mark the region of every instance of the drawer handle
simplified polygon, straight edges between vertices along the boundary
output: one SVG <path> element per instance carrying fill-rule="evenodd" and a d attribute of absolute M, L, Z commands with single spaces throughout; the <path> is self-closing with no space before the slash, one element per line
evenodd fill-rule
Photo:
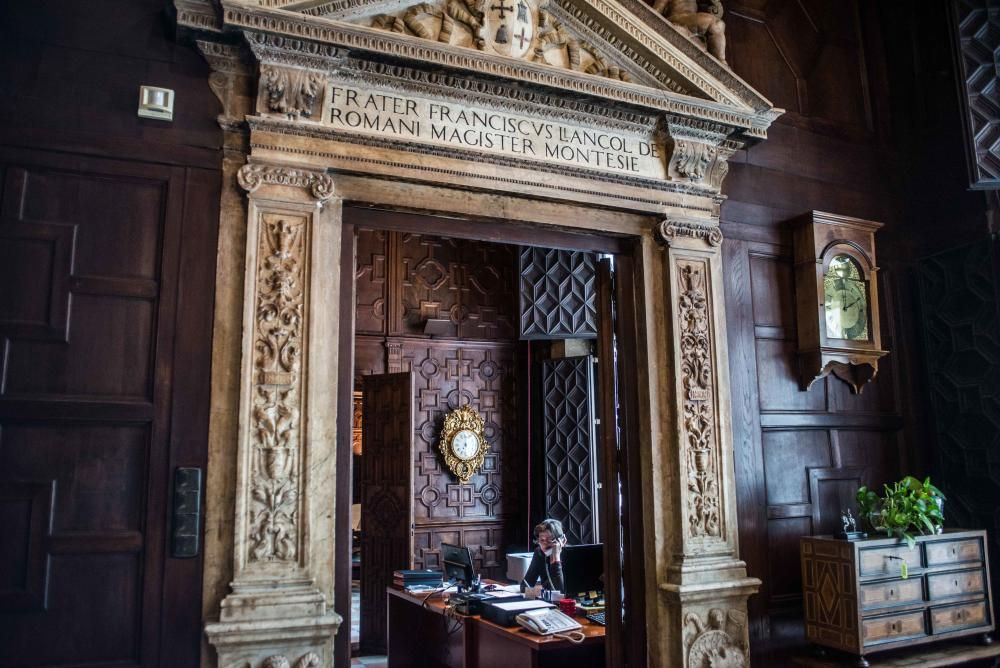
<path fill-rule="evenodd" d="M 957 588 L 959 585 L 959 581 L 956 579 L 954 583 Z"/>
<path fill-rule="evenodd" d="M 888 593 L 888 594 L 890 598 L 895 597 L 895 593 L 893 589 L 890 589 Z"/>
<path fill-rule="evenodd" d="M 895 632 L 896 630 L 896 623 L 890 623 L 890 630 L 891 632 Z"/>

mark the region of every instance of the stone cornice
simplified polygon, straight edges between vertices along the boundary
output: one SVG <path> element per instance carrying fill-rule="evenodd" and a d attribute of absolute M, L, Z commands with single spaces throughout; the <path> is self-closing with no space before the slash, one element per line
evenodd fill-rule
<path fill-rule="evenodd" d="M 174 10 L 176 14 L 176 20 L 178 27 L 198 31 L 204 31 L 216 33 L 221 32 L 222 26 L 217 7 L 211 0 L 174 0 Z"/>
<path fill-rule="evenodd" d="M 329 44 L 485 74 L 490 76 L 538 85 L 569 93 L 576 93 L 662 112 L 702 119 L 731 126 L 748 139 L 762 139 L 766 137 L 766 129 L 777 114 L 755 112 L 708 100 L 703 100 L 643 86 L 480 52 L 362 26 L 281 10 L 269 9 L 230 0 L 223 0 L 224 20 L 227 27 L 278 34 L 315 42 Z"/>

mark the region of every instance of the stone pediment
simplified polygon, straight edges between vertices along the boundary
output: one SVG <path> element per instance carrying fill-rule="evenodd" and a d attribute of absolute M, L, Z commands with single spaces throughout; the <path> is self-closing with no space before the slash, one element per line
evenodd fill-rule
<path fill-rule="evenodd" d="M 636 106 L 700 117 L 729 125 L 745 138 L 762 139 L 779 110 L 704 49 L 686 28 L 673 24 L 641 0 L 335 0 L 175 0 L 180 25 L 191 15 L 190 27 L 205 30 L 210 4 L 218 17 L 218 30 L 236 29 L 277 33 L 405 61 L 413 61 L 597 97 Z M 192 9 L 200 3 L 200 14 Z"/>

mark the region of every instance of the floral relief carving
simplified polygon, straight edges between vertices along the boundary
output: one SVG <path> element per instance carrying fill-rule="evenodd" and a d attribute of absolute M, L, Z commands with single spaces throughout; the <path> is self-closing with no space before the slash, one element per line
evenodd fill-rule
<path fill-rule="evenodd" d="M 679 140 L 675 142 L 675 147 L 672 157 L 672 171 L 681 177 L 688 179 L 693 182 L 700 182 L 704 180 L 709 166 L 716 157 L 717 148 L 706 143 Z"/>
<path fill-rule="evenodd" d="M 710 309 L 706 283 L 706 263 L 688 260 L 677 263 L 680 290 L 679 313 L 682 385 L 684 394 L 683 415 L 688 494 L 688 527 L 691 537 L 717 537 L 721 535 L 719 457 L 715 420 L 711 338 L 709 317 Z"/>
<path fill-rule="evenodd" d="M 336 193 L 333 178 L 326 174 L 305 170 L 253 163 L 244 165 L 237 174 L 237 179 L 241 187 L 251 194 L 264 184 L 279 185 L 300 187 L 310 190 L 313 197 L 321 202 L 330 198 Z"/>
<path fill-rule="evenodd" d="M 322 95 L 325 78 L 322 73 L 308 70 L 262 65 L 260 80 L 262 88 L 266 91 L 267 111 L 282 114 L 293 120 L 300 117 L 311 118 L 314 114 L 317 98 Z"/>
<path fill-rule="evenodd" d="M 621 81 L 630 81 L 629 75 L 618 66 L 612 63 L 592 44 L 575 36 L 547 10 L 547 0 L 505 0 L 499 3 L 488 0 L 445 0 L 439 3 L 425 2 L 410 7 L 399 15 L 381 14 L 372 18 L 371 27 L 442 43 L 470 48 L 485 52 L 518 58 Z"/>
<path fill-rule="evenodd" d="M 252 439 L 249 554 L 250 561 L 294 561 L 298 553 L 299 441 L 301 358 L 305 294 L 304 288 L 305 218 L 270 214 L 262 218 L 258 255 L 254 348 L 254 395 L 252 401 Z"/>
<path fill-rule="evenodd" d="M 292 668 L 290 661 L 285 655 L 273 655 L 266 658 L 260 668 Z M 295 668 L 319 668 L 321 661 L 320 657 L 314 652 L 309 652 L 299 658 L 295 664 Z"/>
<path fill-rule="evenodd" d="M 712 608 L 704 622 L 695 612 L 688 613 L 684 619 L 685 644 L 688 668 L 745 668 L 750 665 L 746 653 L 745 635 L 746 615 L 742 611 L 733 610 L 725 611 L 719 608 Z"/>

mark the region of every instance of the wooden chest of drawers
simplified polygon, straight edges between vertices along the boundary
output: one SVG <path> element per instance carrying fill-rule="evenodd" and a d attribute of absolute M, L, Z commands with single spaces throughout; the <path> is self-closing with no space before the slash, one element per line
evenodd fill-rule
<path fill-rule="evenodd" d="M 952 531 L 940 535 L 919 536 L 913 549 L 897 539 L 879 538 L 857 541 L 838 540 L 828 536 L 803 537 L 800 541 L 806 635 L 810 642 L 858 655 L 858 666 L 868 666 L 865 655 L 894 648 L 981 633 L 986 641 L 994 628 L 988 562 L 986 531 Z M 909 578 L 901 578 L 901 565 L 906 562 Z"/>

